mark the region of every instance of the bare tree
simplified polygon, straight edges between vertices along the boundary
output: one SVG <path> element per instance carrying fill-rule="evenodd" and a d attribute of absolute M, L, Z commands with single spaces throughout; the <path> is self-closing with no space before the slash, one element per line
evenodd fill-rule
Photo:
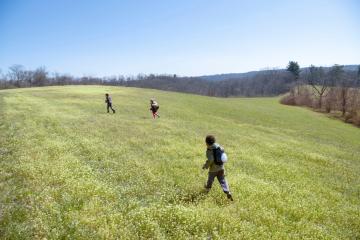
<path fill-rule="evenodd" d="M 21 65 L 16 64 L 9 67 L 9 71 L 8 75 L 10 80 L 13 81 L 16 87 L 21 87 L 23 80 L 24 82 L 25 76 L 25 70 L 23 66 Z"/>
<path fill-rule="evenodd" d="M 3 74 L 1 68 L 0 70 L 0 89 L 6 88 L 6 81 Z"/>
<path fill-rule="evenodd" d="M 46 67 L 38 67 L 33 73 L 33 82 L 35 86 L 44 86 L 46 85 L 47 77 L 48 74 L 45 68 Z"/>
<path fill-rule="evenodd" d="M 332 68 L 331 68 L 329 73 L 331 74 L 333 83 L 338 88 L 340 104 L 340 109 L 342 113 L 342 116 L 345 116 L 347 106 L 349 89 L 352 84 L 350 79 L 345 75 L 344 66 L 335 64 Z"/>
<path fill-rule="evenodd" d="M 33 80 L 34 72 L 29 70 L 25 70 L 23 73 L 22 86 L 27 87 L 31 87 L 33 84 Z"/>
<path fill-rule="evenodd" d="M 313 65 L 312 64 L 309 68 L 308 82 L 311 86 L 314 91 L 318 96 L 319 100 L 318 102 L 318 106 L 321 110 L 322 106 L 322 99 L 328 88 L 328 79 L 325 74 L 324 69 L 321 67 L 316 67 Z"/>

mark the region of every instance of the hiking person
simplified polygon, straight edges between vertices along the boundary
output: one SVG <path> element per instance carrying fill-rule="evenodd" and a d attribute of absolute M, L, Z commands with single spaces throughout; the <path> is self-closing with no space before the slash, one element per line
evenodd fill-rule
<path fill-rule="evenodd" d="M 112 104 L 112 100 L 111 95 L 110 97 L 108 93 L 106 93 L 105 96 L 105 103 L 107 103 L 107 113 L 109 113 L 109 107 L 113 112 L 114 113 L 115 113 L 115 109 L 113 109 Z"/>
<path fill-rule="evenodd" d="M 150 109 L 152 112 L 153 118 L 154 120 L 156 116 L 159 117 L 160 117 L 157 112 L 159 108 L 159 104 L 154 100 L 156 99 L 150 99 Z"/>
<path fill-rule="evenodd" d="M 205 137 L 205 141 L 207 148 L 206 152 L 207 160 L 203 166 L 203 169 L 208 169 L 209 167 L 208 178 L 206 185 L 205 183 L 205 188 L 207 192 L 209 192 L 216 176 L 221 186 L 223 191 L 227 196 L 227 198 L 233 201 L 232 195 L 229 189 L 229 186 L 225 178 L 225 172 L 224 163 L 227 162 L 227 157 L 223 149 L 220 145 L 216 143 L 215 136 L 209 135 Z"/>

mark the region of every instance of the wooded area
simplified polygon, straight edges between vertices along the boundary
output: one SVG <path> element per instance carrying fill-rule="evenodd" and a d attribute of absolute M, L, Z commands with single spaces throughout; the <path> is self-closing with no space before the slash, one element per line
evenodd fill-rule
<path fill-rule="evenodd" d="M 281 102 L 284 104 L 293 105 L 305 106 L 313 108 L 323 112 L 329 113 L 336 117 L 338 117 L 347 122 L 360 126 L 360 65 L 356 71 L 345 71 L 343 66 L 339 65 L 335 65 L 326 71 L 323 67 L 310 66 L 300 77 L 296 88 L 292 88 L 289 94 L 282 98 Z"/>

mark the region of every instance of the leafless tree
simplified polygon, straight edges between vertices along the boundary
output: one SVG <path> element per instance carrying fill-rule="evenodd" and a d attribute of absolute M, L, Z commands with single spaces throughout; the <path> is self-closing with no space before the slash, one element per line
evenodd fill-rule
<path fill-rule="evenodd" d="M 21 87 L 22 83 L 25 79 L 25 70 L 24 66 L 16 64 L 9 67 L 9 71 L 8 75 L 10 80 L 13 81 L 16 87 Z"/>
<path fill-rule="evenodd" d="M 327 90 L 329 86 L 328 78 L 326 76 L 323 68 L 321 67 L 316 67 L 312 65 L 309 68 L 308 82 L 314 91 L 318 96 L 318 105 L 321 110 L 322 106 L 322 99 Z"/>
<path fill-rule="evenodd" d="M 340 104 L 340 109 L 342 113 L 342 116 L 346 116 L 345 115 L 347 109 L 349 96 L 349 90 L 352 84 L 351 78 L 345 74 L 344 67 L 344 66 L 339 65 L 334 65 L 330 70 L 329 74 L 330 73 L 331 75 L 333 80 L 333 84 L 338 87 L 338 93 Z"/>
<path fill-rule="evenodd" d="M 33 84 L 36 86 L 45 86 L 47 81 L 48 75 L 47 77 L 48 73 L 45 68 L 46 67 L 38 67 L 33 73 Z"/>

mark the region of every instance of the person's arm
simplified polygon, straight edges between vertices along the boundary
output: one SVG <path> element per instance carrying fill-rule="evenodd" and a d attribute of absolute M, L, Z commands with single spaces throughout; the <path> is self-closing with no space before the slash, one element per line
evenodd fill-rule
<path fill-rule="evenodd" d="M 208 159 L 203 166 L 202 168 L 204 169 L 208 169 L 210 165 L 210 161 Z"/>
<path fill-rule="evenodd" d="M 210 167 L 211 161 L 209 156 L 209 152 L 207 149 L 206 154 L 207 160 L 206 161 L 202 168 L 204 169 L 208 169 Z"/>

